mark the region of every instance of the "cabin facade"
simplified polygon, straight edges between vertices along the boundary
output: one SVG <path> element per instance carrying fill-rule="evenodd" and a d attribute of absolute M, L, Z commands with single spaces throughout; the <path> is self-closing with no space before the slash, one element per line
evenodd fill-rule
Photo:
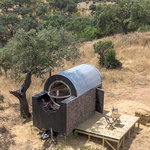
<path fill-rule="evenodd" d="M 75 128 L 77 126 L 93 115 L 96 111 L 103 113 L 104 96 L 104 92 L 105 91 L 101 90 L 102 84 L 102 80 L 101 75 L 99 71 L 95 66 L 88 64 L 82 64 L 80 65 L 72 68 L 61 72 L 48 78 L 44 86 L 44 90 L 41 92 L 32 96 L 33 118 L 33 125 L 34 125 L 40 129 L 47 129 L 52 128 L 54 132 L 56 132 L 60 134 L 67 135 L 71 133 Z M 48 110 L 44 108 L 43 109 L 42 102 L 43 100 L 47 102 L 51 100 L 58 104 L 60 106 L 59 109 L 52 110 Z"/>

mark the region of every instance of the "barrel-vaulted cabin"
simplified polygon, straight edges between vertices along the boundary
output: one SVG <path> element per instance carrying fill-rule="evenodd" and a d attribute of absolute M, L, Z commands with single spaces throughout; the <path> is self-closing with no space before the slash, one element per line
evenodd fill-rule
<path fill-rule="evenodd" d="M 95 110 L 103 113 L 103 109 L 104 93 L 101 89 L 102 85 L 102 80 L 101 75 L 99 71 L 95 66 L 88 64 L 83 64 L 61 72 L 48 78 L 44 86 L 44 90 L 38 94 L 37 94 L 32 97 L 33 117 L 33 125 L 41 129 L 47 129 L 52 128 L 54 132 L 56 132 L 60 134 L 67 135 L 73 131 L 77 125 L 78 125 L 90 117 L 95 113 Z M 58 105 L 57 109 L 50 108 L 45 108 L 45 104 L 43 107 L 43 101 L 49 103 L 50 101 L 55 102 L 56 106 Z"/>

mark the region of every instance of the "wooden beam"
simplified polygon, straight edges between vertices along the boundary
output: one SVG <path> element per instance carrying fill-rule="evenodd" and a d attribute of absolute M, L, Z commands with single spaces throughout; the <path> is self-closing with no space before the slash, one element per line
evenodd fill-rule
<path fill-rule="evenodd" d="M 107 140 L 104 141 L 114 150 L 116 150 Z M 117 142 L 117 146 L 118 148 L 118 143 Z M 116 149 L 118 150 L 120 149 Z"/>
<path fill-rule="evenodd" d="M 90 141 L 90 137 L 92 136 L 88 135 L 88 141 Z"/>
<path fill-rule="evenodd" d="M 103 138 L 102 141 L 102 150 L 104 149 L 105 140 Z"/>

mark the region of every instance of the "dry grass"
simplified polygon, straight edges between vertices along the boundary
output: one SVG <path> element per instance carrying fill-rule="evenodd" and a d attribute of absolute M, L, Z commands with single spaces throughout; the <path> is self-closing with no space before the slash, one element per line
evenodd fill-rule
<path fill-rule="evenodd" d="M 135 86 L 136 85 L 140 82 L 144 82 L 144 81 L 148 82 L 150 79 L 149 75 L 150 73 L 150 50 L 149 52 L 150 46 L 150 33 L 140 33 L 136 32 L 134 33 L 130 33 L 127 35 L 120 34 L 109 37 L 106 37 L 100 40 L 102 40 L 110 40 L 113 42 L 116 52 L 117 58 L 122 62 L 123 66 L 124 67 L 120 70 L 107 70 L 103 68 L 100 67 L 98 62 L 99 60 L 98 56 L 99 55 L 94 52 L 93 44 L 94 44 L 99 41 L 99 40 L 96 40 L 88 42 L 84 42 L 79 49 L 80 49 L 81 58 L 75 62 L 73 63 L 68 62 L 64 62 L 64 66 L 63 64 L 62 67 L 55 69 L 55 73 L 57 73 L 60 71 L 65 70 L 74 66 L 84 63 L 88 63 L 93 65 L 97 67 L 100 71 L 102 75 L 103 81 L 103 88 L 108 90 L 109 89 L 119 88 L 125 85 L 131 86 Z"/>
<path fill-rule="evenodd" d="M 127 74 L 124 76 L 128 76 L 128 78 L 133 77 L 135 78 L 141 75 L 148 76 L 150 73 L 150 50 L 149 52 L 150 46 L 150 33 L 141 33 L 135 32 L 137 33 L 131 33 L 127 35 L 125 35 L 119 34 L 111 37 L 107 37 L 103 40 L 111 40 L 114 44 L 117 56 L 118 59 L 122 62 L 123 66 L 123 70 L 118 72 L 117 75 L 123 72 L 123 73 Z M 118 77 L 121 78 L 121 77 L 122 76 Z M 135 75 L 136 73 L 136 77 Z"/>

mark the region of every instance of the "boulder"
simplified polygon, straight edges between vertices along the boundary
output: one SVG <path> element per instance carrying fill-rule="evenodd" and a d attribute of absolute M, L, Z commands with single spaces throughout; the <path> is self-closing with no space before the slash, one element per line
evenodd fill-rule
<path fill-rule="evenodd" d="M 149 111 L 145 109 L 140 108 L 135 112 L 135 116 L 140 117 L 140 118 L 139 122 L 144 125 L 146 125 L 150 123 L 150 111 Z"/>

